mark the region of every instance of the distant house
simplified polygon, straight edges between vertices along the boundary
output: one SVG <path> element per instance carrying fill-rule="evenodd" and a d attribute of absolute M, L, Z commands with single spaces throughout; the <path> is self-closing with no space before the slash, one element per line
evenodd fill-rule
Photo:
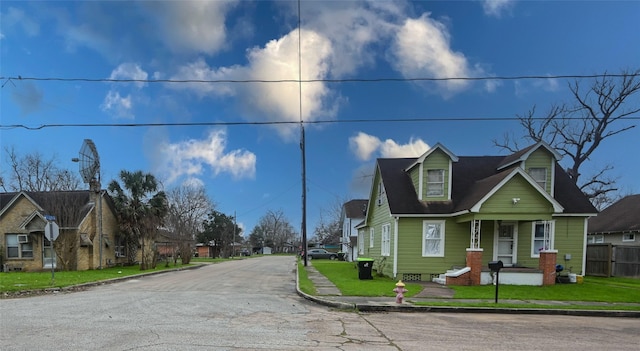
<path fill-rule="evenodd" d="M 357 245 L 358 233 L 356 226 L 364 220 L 366 213 L 368 200 L 364 199 L 354 199 L 343 204 L 341 213 L 340 222 L 342 226 L 341 248 L 340 251 L 345 253 L 345 259 L 349 261 L 353 261 L 357 259 L 358 249 Z"/>
<path fill-rule="evenodd" d="M 487 264 L 492 261 L 502 261 L 507 274 L 500 273 L 500 280 L 506 282 L 513 278 L 512 284 L 546 285 L 555 283 L 555 263 L 570 264 L 574 273 L 584 274 L 587 221 L 589 217 L 596 215 L 597 211 L 559 165 L 560 154 L 546 143 L 539 142 L 511 155 L 505 156 L 458 156 L 439 143 L 417 158 L 385 158 L 377 160 L 365 219 L 359 226 L 358 255 L 374 258 L 374 269 L 380 274 L 408 281 L 439 281 L 447 284 L 468 285 L 489 284 L 492 278 Z"/>
<path fill-rule="evenodd" d="M 589 219 L 588 228 L 588 243 L 609 243 L 619 245 L 629 245 L 640 246 L 640 194 L 627 196 L 606 208 L 596 217 Z"/>
<path fill-rule="evenodd" d="M 90 191 L 24 192 L 0 193 L 0 244 L 5 270 L 39 271 L 54 268 L 68 270 L 83 270 L 94 269 L 125 261 L 124 245 L 119 245 L 118 226 L 113 203 L 108 195 Z M 45 228 L 48 216 L 54 216 L 59 229 L 59 237 L 52 243 L 45 236 Z M 102 238 L 99 234 L 100 223 L 102 227 Z M 101 212 L 96 204 L 101 201 Z"/>

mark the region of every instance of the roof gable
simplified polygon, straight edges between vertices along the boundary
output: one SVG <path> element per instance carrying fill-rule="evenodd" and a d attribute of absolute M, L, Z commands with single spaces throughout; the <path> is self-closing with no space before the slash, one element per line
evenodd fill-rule
<path fill-rule="evenodd" d="M 589 218 L 588 231 L 590 234 L 603 233 L 626 232 L 640 232 L 640 194 L 626 196 L 600 212 L 597 217 Z"/>
<path fill-rule="evenodd" d="M 428 156 L 432 154 L 437 150 L 439 150 L 446 154 L 453 162 L 458 162 L 458 157 L 454 154 L 448 149 L 438 142 L 437 144 L 432 147 L 415 160 L 412 164 L 407 167 L 406 167 L 405 171 L 407 171 L 419 164 L 424 162 L 424 161 Z"/>
<path fill-rule="evenodd" d="M 592 215 L 598 212 L 556 161 L 553 180 L 555 189 L 553 196 L 543 191 L 524 170 L 519 167 L 514 167 L 497 171 L 499 165 L 506 165 L 505 159 L 512 156 L 459 156 L 458 162 L 452 163 L 452 172 L 451 199 L 443 201 L 422 201 L 418 199 L 417 192 L 409 175 L 405 170 L 410 169 L 419 158 L 378 159 L 376 166 L 376 176 L 380 176 L 386 191 L 390 214 L 395 215 L 419 216 L 428 215 L 452 215 L 467 211 L 499 189 L 505 182 L 516 174 L 520 175 L 535 187 L 536 191 L 546 198 L 556 211 L 556 215 Z M 525 153 L 535 151 L 537 148 L 529 148 Z"/>
<path fill-rule="evenodd" d="M 488 178 L 482 180 L 476 183 L 476 187 L 483 189 L 479 191 L 475 190 L 470 193 L 476 195 L 483 194 L 481 198 L 468 209 L 471 212 L 480 212 L 480 209 L 485 202 L 517 175 L 522 176 L 536 192 L 543 196 L 553 207 L 555 213 L 563 212 L 564 208 L 552 197 L 536 184 L 535 180 L 520 168 L 516 167 L 508 171 L 504 171 Z M 467 210 L 467 208 L 459 208 L 458 211 L 463 210 Z M 514 200 L 517 204 L 519 200 Z"/>
<path fill-rule="evenodd" d="M 517 163 L 525 161 L 532 153 L 540 148 L 544 148 L 550 153 L 552 154 L 556 161 L 561 159 L 562 155 L 544 141 L 539 141 L 539 142 L 530 146 L 510 155 L 506 156 L 502 161 L 497 167 L 497 170 L 501 170 L 509 167 Z"/>
<path fill-rule="evenodd" d="M 79 191 L 62 191 L 40 192 L 31 192 L 23 191 L 19 193 L 4 193 L 0 194 L 0 199 L 11 197 L 0 211 L 0 216 L 6 212 L 11 210 L 11 208 L 22 196 L 32 202 L 37 211 L 42 215 L 52 215 L 56 217 L 56 222 L 61 227 L 67 227 L 72 228 L 80 225 L 94 207 L 95 203 L 91 199 L 91 192 L 87 190 Z"/>
<path fill-rule="evenodd" d="M 27 192 L 22 191 L 20 192 L 4 193 L 0 193 L 0 217 L 10 210 L 10 208 L 19 201 L 20 198 L 23 197 L 33 204 L 36 209 L 42 211 L 42 207 L 40 207 L 36 201 L 29 196 Z"/>

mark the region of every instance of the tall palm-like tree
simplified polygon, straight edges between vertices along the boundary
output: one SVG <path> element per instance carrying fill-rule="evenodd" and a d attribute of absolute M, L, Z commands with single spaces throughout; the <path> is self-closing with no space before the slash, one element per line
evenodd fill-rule
<path fill-rule="evenodd" d="M 132 172 L 121 170 L 120 176 L 123 186 L 116 180 L 110 182 L 108 189 L 110 195 L 114 201 L 121 231 L 127 239 L 127 256 L 130 262 L 135 261 L 139 244 L 142 251 L 140 269 L 145 270 L 155 265 L 153 252 L 150 247 L 154 242 L 158 228 L 162 225 L 162 221 L 168 210 L 167 198 L 164 191 L 159 191 L 159 183 L 152 174 L 140 171 Z"/>

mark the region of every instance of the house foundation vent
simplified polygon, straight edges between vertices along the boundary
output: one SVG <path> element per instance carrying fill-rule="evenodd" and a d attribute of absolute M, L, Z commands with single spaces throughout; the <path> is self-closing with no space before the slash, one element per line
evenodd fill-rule
<path fill-rule="evenodd" d="M 402 280 L 405 281 L 421 281 L 421 277 L 422 275 L 418 273 L 404 273 L 402 276 Z"/>

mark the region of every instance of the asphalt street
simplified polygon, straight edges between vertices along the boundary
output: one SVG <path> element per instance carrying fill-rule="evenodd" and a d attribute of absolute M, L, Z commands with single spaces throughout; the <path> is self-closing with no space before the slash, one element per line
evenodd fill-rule
<path fill-rule="evenodd" d="M 212 264 L 196 269 L 165 273 L 96 286 L 80 292 L 62 292 L 50 295 L 0 300 L 0 349 L 5 350 L 371 350 L 535 350 L 578 348 L 582 350 L 632 350 L 640 344 L 640 320 L 636 318 L 588 317 L 531 315 L 502 315 L 479 313 L 368 313 L 338 310 L 311 302 L 296 294 L 295 271 L 295 258 L 290 256 L 270 256 Z"/>

